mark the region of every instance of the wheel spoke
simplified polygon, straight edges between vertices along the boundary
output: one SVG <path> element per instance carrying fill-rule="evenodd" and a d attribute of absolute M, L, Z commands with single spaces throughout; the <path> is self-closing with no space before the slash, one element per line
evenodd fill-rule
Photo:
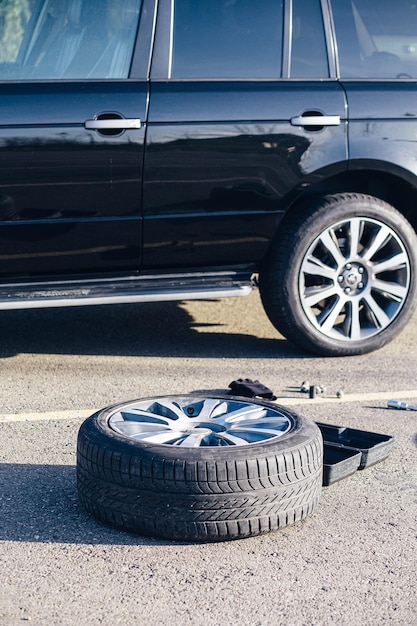
<path fill-rule="evenodd" d="M 135 407 L 129 410 L 129 420 L 144 421 L 142 422 L 148 421 L 158 423 L 164 423 L 169 424 L 183 417 L 183 413 L 176 406 L 171 403 L 164 405 L 160 403 L 155 403 L 155 405 L 146 409 L 142 409 Z M 123 416 L 126 412 L 122 412 Z"/>
<path fill-rule="evenodd" d="M 349 225 L 350 224 L 349 228 L 350 248 L 350 258 L 353 259 L 357 257 L 359 252 L 359 245 L 362 233 L 362 227 L 363 223 L 360 218 L 355 218 L 349 221 Z"/>
<path fill-rule="evenodd" d="M 220 418 L 220 419 L 224 417 L 225 413 L 227 413 L 227 404 L 225 401 L 217 399 L 209 399 L 204 401 L 203 406 L 199 414 L 199 420 L 208 419 Z"/>
<path fill-rule="evenodd" d="M 260 419 L 249 419 L 244 421 L 243 424 L 239 422 L 232 424 L 231 428 L 235 431 L 236 428 L 246 428 L 257 427 L 255 428 L 274 427 L 275 429 L 284 430 L 288 425 L 288 418 L 282 415 L 282 421 L 280 424 L 276 416 L 273 417 L 264 417 Z"/>
<path fill-rule="evenodd" d="M 340 266 L 345 263 L 345 258 L 342 253 L 335 237 L 333 231 L 327 230 L 321 234 L 319 238 L 321 242 L 333 258 L 338 266 Z"/>
<path fill-rule="evenodd" d="M 380 329 L 385 328 L 391 321 L 389 316 L 385 312 L 377 303 L 371 294 L 364 295 L 364 299 L 377 325 Z"/>
<path fill-rule="evenodd" d="M 150 434 L 155 433 L 166 432 L 170 428 L 168 425 L 165 427 L 160 424 L 152 424 L 148 422 L 145 423 L 136 421 L 125 420 L 115 421 L 113 422 L 118 431 L 127 436 L 138 436 L 141 434 Z M 169 432 L 173 432 L 170 429 Z"/>
<path fill-rule="evenodd" d="M 338 295 L 338 289 L 333 285 L 320 288 L 314 287 L 306 289 L 303 298 L 303 303 L 308 307 L 313 308 L 320 302 Z"/>
<path fill-rule="evenodd" d="M 366 251 L 362 254 L 362 259 L 366 261 L 370 261 L 373 257 L 379 250 L 385 246 L 388 241 L 392 236 L 392 231 L 385 225 L 381 224 L 379 229 L 377 233 L 372 242 Z"/>
<path fill-rule="evenodd" d="M 345 306 L 346 302 L 346 298 L 339 297 L 338 301 L 333 305 L 329 313 L 325 316 L 324 321 L 321 322 L 321 329 L 325 332 L 329 332 L 335 325 Z"/>
<path fill-rule="evenodd" d="M 176 440 L 184 438 L 184 434 L 179 431 L 168 430 L 166 431 L 145 433 L 139 433 L 135 435 L 130 435 L 130 439 L 131 438 L 136 441 L 140 441 L 157 444 L 173 444 Z"/>
<path fill-rule="evenodd" d="M 319 259 L 311 255 L 303 264 L 302 268 L 302 272 L 309 275 L 315 276 L 319 276 L 325 279 L 329 279 L 333 281 L 337 278 L 337 273 L 334 268 L 332 268 L 326 265 Z"/>
<path fill-rule="evenodd" d="M 249 407 L 245 406 L 229 413 L 225 417 L 224 422 L 228 424 L 232 423 L 240 422 L 255 418 L 257 419 L 265 417 L 267 413 L 265 408 L 261 406 L 253 405 Z"/>
<path fill-rule="evenodd" d="M 275 437 L 280 435 L 282 431 L 278 429 L 266 428 L 253 428 L 244 426 L 244 428 L 239 428 L 233 429 L 233 435 L 241 434 L 239 436 L 249 435 L 253 435 L 260 436 L 265 438 L 265 436 L 270 437 Z M 227 434 L 231 434 L 230 432 Z"/>
<path fill-rule="evenodd" d="M 173 420 L 164 416 L 147 411 L 136 409 L 132 409 L 127 412 L 123 411 L 119 414 L 122 416 L 123 420 L 127 420 L 131 422 L 143 423 L 156 424 L 160 426 L 164 424 L 168 426 L 172 423 Z"/>
<path fill-rule="evenodd" d="M 386 281 L 378 280 L 372 280 L 372 288 L 381 292 L 396 299 L 404 300 L 408 292 L 408 288 L 398 284 Z"/>
<path fill-rule="evenodd" d="M 173 402 L 167 401 L 163 403 L 157 403 L 156 408 L 157 414 L 163 416 L 167 417 L 170 419 L 181 419 L 185 416 L 180 406 Z"/>
<path fill-rule="evenodd" d="M 348 317 L 349 325 L 349 338 L 353 341 L 359 341 L 361 338 L 360 312 L 360 300 L 357 298 L 351 300 L 349 308 L 350 308 L 350 312 Z"/>
<path fill-rule="evenodd" d="M 373 265 L 373 272 L 375 275 L 379 274 L 383 272 L 393 272 L 404 269 L 408 267 L 408 258 L 405 252 L 401 252 L 397 254 L 384 261 Z"/>

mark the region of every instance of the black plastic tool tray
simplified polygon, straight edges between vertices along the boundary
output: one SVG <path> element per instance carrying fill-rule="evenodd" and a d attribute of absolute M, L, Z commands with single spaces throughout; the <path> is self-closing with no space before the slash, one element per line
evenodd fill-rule
<path fill-rule="evenodd" d="M 317 424 L 321 431 L 324 443 L 324 456 L 323 485 L 328 485 L 352 474 L 357 470 L 361 470 L 371 466 L 385 459 L 390 453 L 394 445 L 394 440 L 392 436 L 339 426 L 326 424 L 317 422 Z"/>
<path fill-rule="evenodd" d="M 323 473 L 323 478 L 322 482 L 323 486 L 328 486 L 353 474 L 358 470 L 361 460 L 361 452 L 358 450 L 347 448 L 337 445 L 331 444 L 324 442 Z"/>

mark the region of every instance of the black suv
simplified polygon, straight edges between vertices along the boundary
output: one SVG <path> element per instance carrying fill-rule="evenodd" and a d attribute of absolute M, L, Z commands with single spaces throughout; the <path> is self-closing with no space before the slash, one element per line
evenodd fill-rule
<path fill-rule="evenodd" d="M 326 355 L 351 355 L 372 351 L 393 338 L 410 318 L 416 301 L 417 155 L 417 5 L 415 0 L 94 0 L 0 0 L 0 309 L 246 295 L 257 284 L 268 316 L 279 331 L 302 348 Z"/>

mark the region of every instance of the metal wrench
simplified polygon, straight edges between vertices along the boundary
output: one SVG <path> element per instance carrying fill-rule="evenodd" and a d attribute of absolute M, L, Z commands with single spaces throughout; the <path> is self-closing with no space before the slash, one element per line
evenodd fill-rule
<path fill-rule="evenodd" d="M 388 400 L 387 404 L 389 408 L 399 409 L 400 410 L 408 410 L 417 411 L 417 405 L 412 405 L 405 402 L 392 400 Z"/>

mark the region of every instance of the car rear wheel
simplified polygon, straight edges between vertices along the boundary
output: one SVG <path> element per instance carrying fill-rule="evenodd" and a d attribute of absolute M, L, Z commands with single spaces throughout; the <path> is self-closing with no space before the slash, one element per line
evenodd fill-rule
<path fill-rule="evenodd" d="M 175 540 L 216 541 L 249 537 L 287 526 L 303 519 L 315 509 L 321 493 L 323 460 L 322 436 L 315 423 L 276 404 L 230 396 L 198 396 L 190 395 L 143 399 L 103 409 L 86 420 L 79 430 L 77 449 L 77 474 L 79 499 L 86 509 L 100 520 L 124 530 Z"/>
<path fill-rule="evenodd" d="M 260 276 L 260 290 L 265 309 L 271 321 L 284 336 L 302 348 L 319 354 L 340 356 L 366 353 L 383 346 L 400 332 L 412 315 L 416 302 L 416 235 L 407 220 L 391 206 L 379 199 L 361 194 L 341 194 L 322 198 L 307 210 L 290 219 L 271 250 Z"/>

